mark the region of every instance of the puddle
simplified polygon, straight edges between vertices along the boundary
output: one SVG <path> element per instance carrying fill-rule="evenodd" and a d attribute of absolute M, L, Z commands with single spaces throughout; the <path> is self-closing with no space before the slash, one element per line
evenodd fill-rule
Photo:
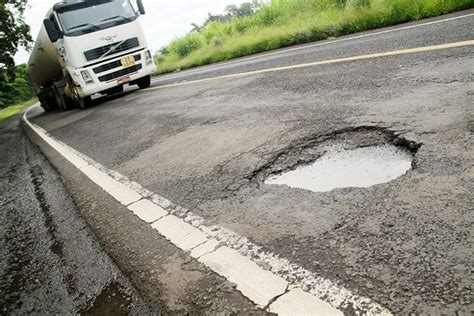
<path fill-rule="evenodd" d="M 126 295 L 120 285 L 116 283 L 112 283 L 110 286 L 103 290 L 101 294 L 96 298 L 92 306 L 87 310 L 79 312 L 79 315 L 114 315 L 118 316 L 123 315 L 129 315 L 129 307 L 131 303 L 131 298 Z"/>
<path fill-rule="evenodd" d="M 299 167 L 295 170 L 269 177 L 265 182 L 266 184 L 281 185 L 286 185 L 293 188 L 300 188 L 310 190 L 316 192 L 327 192 L 337 188 L 356 187 L 362 188 L 389 182 L 405 174 L 412 166 L 413 156 L 407 152 L 393 145 L 381 145 L 347 150 L 336 147 L 329 148 L 326 153 L 310 165 L 304 165 Z"/>

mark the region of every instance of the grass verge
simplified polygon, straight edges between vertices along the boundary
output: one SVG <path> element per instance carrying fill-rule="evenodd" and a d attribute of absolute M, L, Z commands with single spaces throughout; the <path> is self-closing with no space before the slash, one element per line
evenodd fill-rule
<path fill-rule="evenodd" d="M 436 16 L 474 7 L 474 0 L 273 0 L 266 4 L 253 15 L 235 19 L 230 22 L 224 23 L 215 21 L 208 24 L 199 32 L 193 32 L 183 37 L 176 39 L 155 56 L 157 67 L 157 74 L 162 74 L 213 63 L 298 44 L 306 43 L 358 32 Z"/>
<path fill-rule="evenodd" d="M 34 98 L 33 98 L 29 100 L 19 104 L 18 105 L 10 106 L 6 108 L 0 109 L 0 122 L 14 115 L 24 109 L 36 103 L 38 99 Z"/>

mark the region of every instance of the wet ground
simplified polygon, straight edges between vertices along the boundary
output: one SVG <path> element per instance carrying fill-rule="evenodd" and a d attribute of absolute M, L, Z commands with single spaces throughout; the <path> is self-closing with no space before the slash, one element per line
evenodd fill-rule
<path fill-rule="evenodd" d="M 55 255 L 60 256 L 65 253 L 78 258 L 66 278 L 60 280 L 54 284 L 39 284 L 40 293 L 36 293 L 37 299 L 32 305 L 38 313 L 55 313 L 55 305 L 36 305 L 40 301 L 49 299 L 49 287 L 59 288 L 73 284 L 76 280 L 93 292 L 95 282 L 104 279 L 114 272 L 114 278 L 94 294 L 94 300 L 89 304 L 81 304 L 65 313 L 77 313 L 95 315 L 150 314 L 223 314 L 227 315 L 239 313 L 258 315 L 268 314 L 236 290 L 236 286 L 207 268 L 157 233 L 151 226 L 147 225 L 62 158 L 53 150 L 40 141 L 25 128 L 26 134 L 39 145 L 45 156 L 38 154 L 38 149 L 30 144 L 26 138 L 17 127 L 18 120 L 13 119 L 3 133 L 5 141 L 13 135 L 25 141 L 26 146 L 37 154 L 37 159 L 42 161 L 42 167 L 51 169 L 50 162 L 61 174 L 60 179 L 56 173 L 49 186 L 44 186 L 43 174 L 35 164 L 33 182 L 40 207 L 31 213 L 35 213 L 48 209 L 44 224 L 50 235 L 35 236 L 36 243 L 47 244 Z M 47 202 L 46 196 L 53 196 L 55 201 L 74 201 L 75 209 L 81 215 L 62 219 L 58 226 L 49 210 L 54 209 Z M 81 248 L 84 246 L 75 234 L 76 225 L 85 225 L 80 230 L 88 233 L 94 242 L 100 242 L 99 253 L 87 253 Z M 17 270 L 3 271 L 5 278 L 28 277 L 30 271 L 22 266 Z M 31 260 L 16 243 L 12 243 L 10 254 L 19 260 Z M 7 298 L 11 296 L 15 300 L 18 295 L 30 295 L 29 288 L 22 288 L 18 291 L 6 286 L 4 290 Z M 23 312 L 20 308 L 9 301 L 2 304 L 13 313 Z M 12 156 L 18 150 L 7 140 L 5 144 L 13 152 L 7 152 L 6 157 Z M 102 257 L 114 263 L 111 267 L 101 265 Z M 25 168 L 26 161 L 19 160 L 15 168 Z M 48 266 L 41 265 L 37 267 L 38 275 L 46 270 Z M 19 214 L 18 210 L 14 208 L 5 214 Z M 39 261 L 49 254 L 38 253 Z M 8 230 L 3 237 L 8 242 L 10 234 Z M 68 242 L 62 242 L 63 234 L 67 234 Z M 22 229 L 27 223 L 18 223 L 18 229 Z M 8 190 L 5 199 L 15 191 Z M 63 194 L 58 194 L 57 187 L 61 188 Z M 8 266 L 8 261 L 2 261 L 3 266 Z M 22 181 L 25 175 L 18 175 Z M 15 126 L 9 134 L 10 126 Z M 140 299 L 134 299 L 135 295 L 139 295 Z M 10 200 L 16 202 L 17 196 Z M 51 240 L 49 236 L 59 237 Z"/>
<path fill-rule="evenodd" d="M 0 207 L 0 314 L 69 314 L 104 315 L 151 314 L 150 310 L 127 279 L 103 250 L 62 184 L 60 178 L 45 159 L 23 134 L 18 116 L 0 123 Z"/>
<path fill-rule="evenodd" d="M 109 168 L 117 171 L 157 193 L 205 218 L 207 225 L 218 224 L 235 231 L 262 247 L 360 295 L 367 296 L 399 315 L 420 314 L 470 315 L 474 308 L 472 268 L 473 182 L 473 102 L 474 80 L 472 68 L 474 52 L 471 45 L 450 49 L 266 73 L 130 93 L 87 110 L 62 113 L 40 114 L 33 120 L 54 136 Z M 278 66 L 401 49 L 473 40 L 474 16 L 447 22 L 312 47 L 220 66 L 165 76 L 154 81 L 160 84 Z M 411 170 L 392 181 L 364 188 L 347 187 L 324 193 L 264 183 L 268 177 L 312 163 L 324 155 L 325 147 L 344 143 L 347 150 L 376 146 L 392 145 L 401 148 L 414 157 Z M 150 241 L 148 232 L 122 212 L 109 213 L 116 205 L 106 202 L 72 171 L 61 171 L 69 183 L 68 187 L 86 209 L 100 201 L 99 212 L 87 214 L 114 259 L 133 280 L 159 278 L 173 272 L 174 265 L 185 266 L 189 280 L 197 276 L 180 254 L 170 265 L 161 265 L 158 272 L 151 268 L 153 259 L 167 257 L 156 250 L 156 241 Z M 163 282 L 172 297 L 183 297 L 184 289 L 173 293 L 173 282 Z M 152 291 L 143 284 L 139 291 L 150 296 Z M 232 310 L 244 302 L 234 296 Z M 202 309 L 206 300 L 198 297 L 195 303 Z M 222 311 L 222 299 L 213 310 Z M 113 232 L 103 233 L 100 227 L 106 227 Z M 129 264 L 130 258 L 138 259 L 137 264 Z M 168 255 L 174 253 L 161 243 Z M 169 299 L 179 307 L 182 301 Z"/>
<path fill-rule="evenodd" d="M 63 172 L 60 177 L 40 150 L 28 140 L 20 125 L 20 114 L 0 123 L 0 207 L 0 315 L 42 314 L 127 315 L 187 314 L 216 313 L 231 314 L 239 312 L 260 315 L 266 314 L 236 290 L 234 285 L 212 272 L 161 237 L 151 227 L 145 227 L 140 220 L 86 179 L 72 169 L 62 169 L 55 156 L 49 156 Z"/>

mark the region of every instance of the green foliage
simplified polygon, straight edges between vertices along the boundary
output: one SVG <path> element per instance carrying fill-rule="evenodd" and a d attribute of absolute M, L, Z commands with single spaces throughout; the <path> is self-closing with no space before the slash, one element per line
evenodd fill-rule
<path fill-rule="evenodd" d="M 29 31 L 29 27 L 25 22 L 23 18 L 23 14 L 27 4 L 27 0 L 1 0 L 0 5 L 0 95 L 0 108 L 13 104 L 18 101 L 18 97 L 14 93 L 22 91 L 25 78 L 24 73 L 26 73 L 26 67 L 15 68 L 14 57 L 20 46 L 28 48 L 32 40 Z M 24 100 L 20 97 L 22 101 Z"/>
<path fill-rule="evenodd" d="M 292 45 L 309 42 L 342 35 L 448 13 L 474 7 L 474 0 L 273 0 L 264 4 L 257 1 L 259 9 L 248 15 L 238 15 L 236 6 L 227 7 L 227 15 L 218 18 L 210 19 L 196 31 L 174 41 L 164 48 L 156 59 L 159 73 L 164 73 L 230 59 Z"/>
<path fill-rule="evenodd" d="M 204 23 L 200 26 L 194 23 L 190 24 L 193 26 L 192 33 L 194 31 L 201 32 L 205 27 L 214 22 L 226 23 L 236 19 L 252 15 L 263 5 L 262 2 L 264 0 L 252 0 L 252 2 L 246 2 L 241 4 L 240 6 L 236 5 L 228 5 L 225 9 L 225 13 L 223 14 L 214 15 L 209 12 L 208 17 Z"/>
<path fill-rule="evenodd" d="M 30 79 L 28 74 L 27 67 L 24 63 L 15 67 L 15 73 L 13 80 L 6 80 L 0 81 L 2 84 L 0 91 L 0 108 L 3 108 L 20 103 L 30 99 L 36 96 L 37 91 L 37 87 Z"/>
<path fill-rule="evenodd" d="M 0 70 L 7 72 L 7 75 L 14 76 L 14 56 L 18 50 L 18 46 L 28 47 L 32 41 L 29 31 L 29 27 L 25 22 L 23 18 L 23 14 L 27 4 L 27 0 L 1 0 L 0 5 L 0 45 L 1 49 L 0 58 Z"/>
<path fill-rule="evenodd" d="M 365 8 L 370 7 L 370 0 L 355 0 L 355 6 L 358 8 Z"/>
<path fill-rule="evenodd" d="M 240 4 L 240 7 L 236 5 L 230 5 L 226 7 L 225 12 L 233 18 L 238 18 L 248 16 L 254 13 L 254 8 L 252 3 L 246 3 Z"/>
<path fill-rule="evenodd" d="M 34 104 L 38 101 L 36 98 L 33 98 L 29 100 L 19 104 L 10 106 L 5 108 L 0 108 L 0 121 L 2 121 L 12 116 L 22 110 L 33 105 Z"/>
<path fill-rule="evenodd" d="M 196 50 L 200 48 L 202 44 L 201 39 L 202 37 L 195 33 L 191 33 L 187 35 L 187 36 L 175 39 L 170 43 L 166 49 L 166 52 L 170 52 L 175 54 L 180 57 L 185 57 L 191 53 L 191 52 Z"/>
<path fill-rule="evenodd" d="M 347 0 L 335 0 L 335 6 L 338 8 L 342 9 L 346 7 Z"/>
<path fill-rule="evenodd" d="M 275 6 L 266 5 L 260 9 L 256 15 L 255 22 L 256 20 L 256 25 L 267 26 L 269 26 L 275 23 L 278 19 L 284 15 L 284 11 L 281 9 L 283 9 L 281 5 L 273 5 Z"/>

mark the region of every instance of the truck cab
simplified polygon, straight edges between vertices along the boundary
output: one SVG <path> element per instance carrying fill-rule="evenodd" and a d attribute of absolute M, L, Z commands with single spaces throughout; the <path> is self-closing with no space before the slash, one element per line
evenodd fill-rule
<path fill-rule="evenodd" d="M 49 109 L 56 107 L 66 109 L 75 103 L 84 109 L 91 103 L 91 96 L 97 93 L 106 94 L 121 92 L 125 84 L 135 84 L 142 88 L 150 87 L 150 75 L 156 70 L 151 52 L 148 48 L 144 33 L 139 22 L 139 16 L 145 12 L 142 2 L 138 0 L 135 8 L 129 0 L 79 0 L 56 3 L 48 13 L 44 22 L 44 34 L 40 33 L 29 63 L 30 73 L 34 81 L 41 85 L 40 100 Z M 48 64 L 48 69 L 43 69 Z"/>

